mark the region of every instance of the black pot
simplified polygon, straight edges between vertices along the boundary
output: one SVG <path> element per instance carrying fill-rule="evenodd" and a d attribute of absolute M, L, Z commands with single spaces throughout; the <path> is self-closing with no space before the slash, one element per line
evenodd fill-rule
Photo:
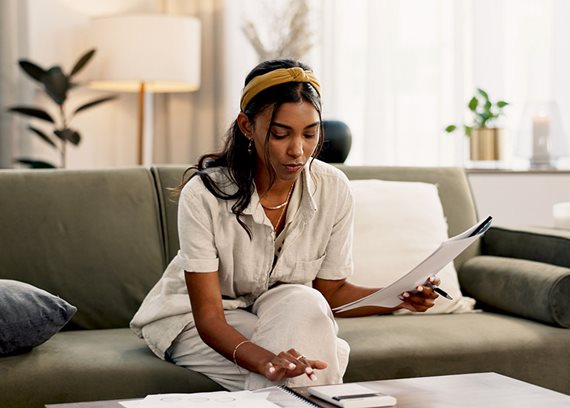
<path fill-rule="evenodd" d="M 317 159 L 330 163 L 344 163 L 350 151 L 352 142 L 352 137 L 350 129 L 345 122 L 335 120 L 323 120 L 324 139 L 322 149 Z"/>

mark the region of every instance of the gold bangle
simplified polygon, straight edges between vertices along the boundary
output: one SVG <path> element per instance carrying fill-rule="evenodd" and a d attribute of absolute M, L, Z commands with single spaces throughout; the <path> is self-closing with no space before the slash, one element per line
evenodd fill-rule
<path fill-rule="evenodd" d="M 235 347 L 232 354 L 233 361 L 238 368 L 238 370 L 241 373 L 240 367 L 236 359 L 236 354 L 239 347 L 246 343 L 251 343 L 251 341 L 249 340 L 243 340 L 235 346 Z"/>

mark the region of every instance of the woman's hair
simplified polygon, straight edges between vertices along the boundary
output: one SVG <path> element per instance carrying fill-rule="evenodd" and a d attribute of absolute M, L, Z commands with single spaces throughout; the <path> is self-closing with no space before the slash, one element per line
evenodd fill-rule
<path fill-rule="evenodd" d="M 237 221 L 245 230 L 251 239 L 251 232 L 240 217 L 249 204 L 254 190 L 254 179 L 257 162 L 254 154 L 248 153 L 249 138 L 244 136 L 235 119 L 226 133 L 224 146 L 221 152 L 205 154 L 199 160 L 197 164 L 187 169 L 183 175 L 183 182 L 174 190 L 179 193 L 187 182 L 195 176 L 199 176 L 207 189 L 216 197 L 223 200 L 237 200 L 232 206 L 232 211 L 236 216 Z M 255 118 L 268 108 L 272 108 L 270 122 L 271 124 L 281 104 L 304 101 L 312 104 L 318 112 L 320 123 L 319 141 L 313 157 L 318 155 L 322 146 L 323 134 L 321 112 L 322 108 L 320 96 L 313 86 L 307 82 L 287 82 L 267 88 L 255 95 L 243 109 L 243 113 L 253 122 Z M 256 66 L 246 77 L 244 87 L 256 77 L 281 68 L 290 68 L 299 67 L 305 70 L 311 70 L 308 66 L 298 61 L 287 59 L 278 59 L 263 62 Z M 224 189 L 228 183 L 218 184 L 209 174 L 208 169 L 216 167 L 225 167 L 229 178 L 238 189 L 229 193 Z M 265 161 L 270 177 L 270 186 L 275 182 L 275 171 L 270 165 L 268 143 L 265 143 Z M 266 142 L 270 139 L 269 129 L 266 135 Z"/>

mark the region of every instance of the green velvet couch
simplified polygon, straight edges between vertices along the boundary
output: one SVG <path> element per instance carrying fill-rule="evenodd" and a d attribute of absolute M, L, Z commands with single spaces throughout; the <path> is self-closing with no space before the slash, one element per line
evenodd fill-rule
<path fill-rule="evenodd" d="M 129 321 L 178 248 L 176 221 L 176 203 L 170 200 L 167 189 L 177 184 L 184 168 L 180 166 L 101 170 L 0 170 L 0 278 L 23 281 L 61 297 L 77 307 L 78 311 L 65 328 L 43 344 L 24 354 L 0 357 L 0 406 L 33 408 L 52 403 L 143 397 L 151 393 L 211 391 L 221 388 L 206 377 L 158 359 L 128 328 Z M 471 248 L 455 261 L 463 292 L 477 299 L 483 312 L 459 315 L 401 316 L 380 316 L 352 319 L 339 319 L 340 335 L 350 343 L 352 351 L 345 381 L 355 381 L 474 372 L 493 371 L 566 393 L 570 393 L 570 330 L 562 327 L 569 322 L 570 273 L 570 234 L 561 232 L 516 230 L 492 228 L 481 243 Z M 353 179 L 373 178 L 437 183 L 451 236 L 464 230 L 476 221 L 476 211 L 466 176 L 460 168 L 340 167 Z"/>

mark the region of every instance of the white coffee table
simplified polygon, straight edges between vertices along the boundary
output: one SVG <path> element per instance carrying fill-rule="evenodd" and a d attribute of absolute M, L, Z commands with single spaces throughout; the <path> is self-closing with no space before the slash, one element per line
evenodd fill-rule
<path fill-rule="evenodd" d="M 395 396 L 398 401 L 397 408 L 570 408 L 570 396 L 563 394 L 495 373 L 476 373 L 466 374 L 364 382 L 358 383 L 374 390 Z M 46 405 L 47 408 L 123 408 L 116 400 L 64 404 Z M 295 389 L 306 395 L 306 387 Z M 329 404 L 323 403 L 327 407 L 334 407 Z"/>
<path fill-rule="evenodd" d="M 560 408 L 570 407 L 570 396 L 563 394 L 495 373 L 476 373 L 470 374 L 440 376 L 366 382 L 361 384 L 378 391 L 395 396 L 398 401 L 397 408 L 448 408 L 452 407 L 471 408 Z"/>

